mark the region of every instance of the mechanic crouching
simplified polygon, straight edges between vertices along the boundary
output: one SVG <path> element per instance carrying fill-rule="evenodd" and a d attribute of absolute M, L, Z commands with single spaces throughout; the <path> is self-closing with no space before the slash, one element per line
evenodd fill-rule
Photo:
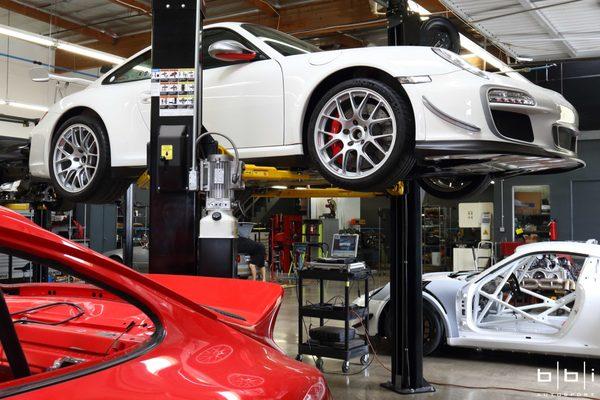
<path fill-rule="evenodd" d="M 265 251 L 265 246 L 261 243 L 245 237 L 238 237 L 237 242 L 237 246 L 238 254 L 246 254 L 250 256 L 249 268 L 253 280 L 257 280 L 257 272 L 260 272 L 261 278 L 263 282 L 266 282 Z"/>

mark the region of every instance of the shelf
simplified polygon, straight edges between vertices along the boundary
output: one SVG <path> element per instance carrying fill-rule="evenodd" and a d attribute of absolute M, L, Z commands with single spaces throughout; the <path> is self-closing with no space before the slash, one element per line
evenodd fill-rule
<path fill-rule="evenodd" d="M 371 275 L 371 270 L 368 268 L 353 272 L 348 272 L 343 270 L 335 269 L 330 270 L 314 269 L 303 269 L 299 271 L 299 274 L 302 279 L 314 279 L 319 280 L 342 281 L 350 281 L 363 280 L 368 279 Z"/>
<path fill-rule="evenodd" d="M 327 346 L 309 341 L 303 343 L 299 345 L 299 354 L 313 355 L 314 356 L 347 360 L 361 356 L 369 352 L 368 344 L 364 341 L 359 339 L 354 339 L 349 341 L 349 348 L 347 351 L 342 347 Z M 343 347 L 343 342 L 341 344 Z"/>
<path fill-rule="evenodd" d="M 319 318 L 337 320 L 356 319 L 357 315 L 363 318 L 366 316 L 366 308 L 350 304 L 348 312 L 345 311 L 345 306 L 322 305 L 320 303 L 316 304 L 306 305 L 299 308 L 300 316 Z"/>

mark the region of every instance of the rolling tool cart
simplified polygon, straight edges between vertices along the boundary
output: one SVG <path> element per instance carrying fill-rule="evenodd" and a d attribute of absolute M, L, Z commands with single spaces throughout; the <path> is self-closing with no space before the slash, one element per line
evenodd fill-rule
<path fill-rule="evenodd" d="M 354 328 L 350 328 L 350 320 L 362 318 L 364 326 L 368 326 L 369 310 L 369 300 L 367 295 L 365 301 L 365 307 L 359 307 L 350 303 L 350 290 L 351 282 L 364 282 L 364 293 L 368 293 L 368 281 L 371 276 L 371 270 L 365 267 L 352 269 L 349 264 L 337 264 L 340 266 L 328 269 L 310 267 L 298 271 L 297 287 L 299 306 L 299 318 L 298 323 L 299 343 L 297 360 L 301 361 L 304 355 L 317 356 L 316 367 L 322 370 L 323 366 L 323 357 L 343 360 L 342 371 L 347 374 L 350 365 L 349 360 L 360 356 L 361 364 L 366 365 L 369 361 L 369 350 L 367 338 L 361 339 L 356 335 Z M 344 303 L 340 305 L 333 303 L 325 303 L 324 281 L 332 281 L 345 282 L 344 295 Z M 319 280 L 319 304 L 304 304 L 302 285 L 304 279 Z M 319 318 L 319 326 L 310 330 L 308 340 L 304 340 L 305 317 Z M 339 320 L 344 321 L 344 328 L 339 328 L 325 325 L 326 320 Z"/>

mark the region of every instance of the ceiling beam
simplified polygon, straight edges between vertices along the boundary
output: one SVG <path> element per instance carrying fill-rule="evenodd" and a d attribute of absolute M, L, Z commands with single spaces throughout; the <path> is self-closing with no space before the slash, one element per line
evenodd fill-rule
<path fill-rule="evenodd" d="M 137 11 L 142 14 L 150 16 L 152 15 L 152 10 L 151 6 L 149 6 L 136 0 L 108 0 L 115 4 L 120 5 L 129 9 Z"/>
<path fill-rule="evenodd" d="M 279 16 L 279 14 L 275 7 L 271 5 L 272 4 L 266 2 L 266 0 L 245 0 L 249 3 L 254 7 L 265 13 L 270 16 L 275 17 Z"/>
<path fill-rule="evenodd" d="M 37 20 L 77 33 L 90 37 L 105 43 L 110 43 L 114 42 L 117 36 L 105 31 L 85 26 L 81 24 L 40 10 L 40 9 L 32 7 L 10 0 L 0 0 L 0 7 L 8 10 L 28 17 Z"/>

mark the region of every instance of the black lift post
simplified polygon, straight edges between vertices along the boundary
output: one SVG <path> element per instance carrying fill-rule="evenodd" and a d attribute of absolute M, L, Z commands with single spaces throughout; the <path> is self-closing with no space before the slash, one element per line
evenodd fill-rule
<path fill-rule="evenodd" d="M 195 275 L 197 260 L 198 215 L 197 192 L 190 184 L 195 185 L 194 180 L 189 178 L 195 164 L 195 139 L 194 135 L 195 121 L 201 120 L 198 115 L 201 110 L 191 112 L 191 107 L 187 110 L 180 105 L 186 100 L 185 94 L 195 97 L 188 84 L 180 89 L 166 107 L 167 98 L 159 98 L 160 86 L 163 82 L 156 84 L 155 71 L 171 75 L 173 85 L 180 85 L 187 80 L 197 90 L 200 77 L 192 73 L 200 56 L 197 50 L 202 27 L 202 12 L 197 7 L 204 0 L 153 0 L 152 62 L 151 135 L 148 156 L 149 169 L 151 177 L 150 188 L 150 245 L 149 272 L 188 275 Z M 186 72 L 191 79 L 182 78 Z"/>
<path fill-rule="evenodd" d="M 413 180 L 404 182 L 404 195 L 391 197 L 390 208 L 391 231 L 390 240 L 390 310 L 393 317 L 392 329 L 392 368 L 391 381 L 381 385 L 400 394 L 428 393 L 436 390 L 423 378 L 423 320 L 421 222 L 421 190 L 418 184 Z M 408 38 L 414 34 L 414 29 L 408 21 L 414 20 L 414 16 L 408 16 L 407 0 L 388 0 L 388 17 L 390 24 L 388 31 L 388 45 L 401 45 L 413 41 Z"/>
<path fill-rule="evenodd" d="M 390 218 L 391 222 L 390 249 L 390 310 L 393 317 L 392 328 L 392 373 L 390 382 L 386 382 L 382 386 L 401 394 L 410 394 L 432 392 L 436 390 L 423 378 L 423 315 L 421 241 L 421 197 L 420 188 L 414 181 L 407 181 L 404 185 L 404 195 L 391 197 L 391 207 Z"/>
<path fill-rule="evenodd" d="M 43 204 L 33 204 L 34 213 L 33 214 L 33 222 L 43 228 L 51 231 L 51 211 Z M 33 282 L 48 282 L 48 267 L 37 263 L 33 263 L 32 268 L 32 278 Z"/>

